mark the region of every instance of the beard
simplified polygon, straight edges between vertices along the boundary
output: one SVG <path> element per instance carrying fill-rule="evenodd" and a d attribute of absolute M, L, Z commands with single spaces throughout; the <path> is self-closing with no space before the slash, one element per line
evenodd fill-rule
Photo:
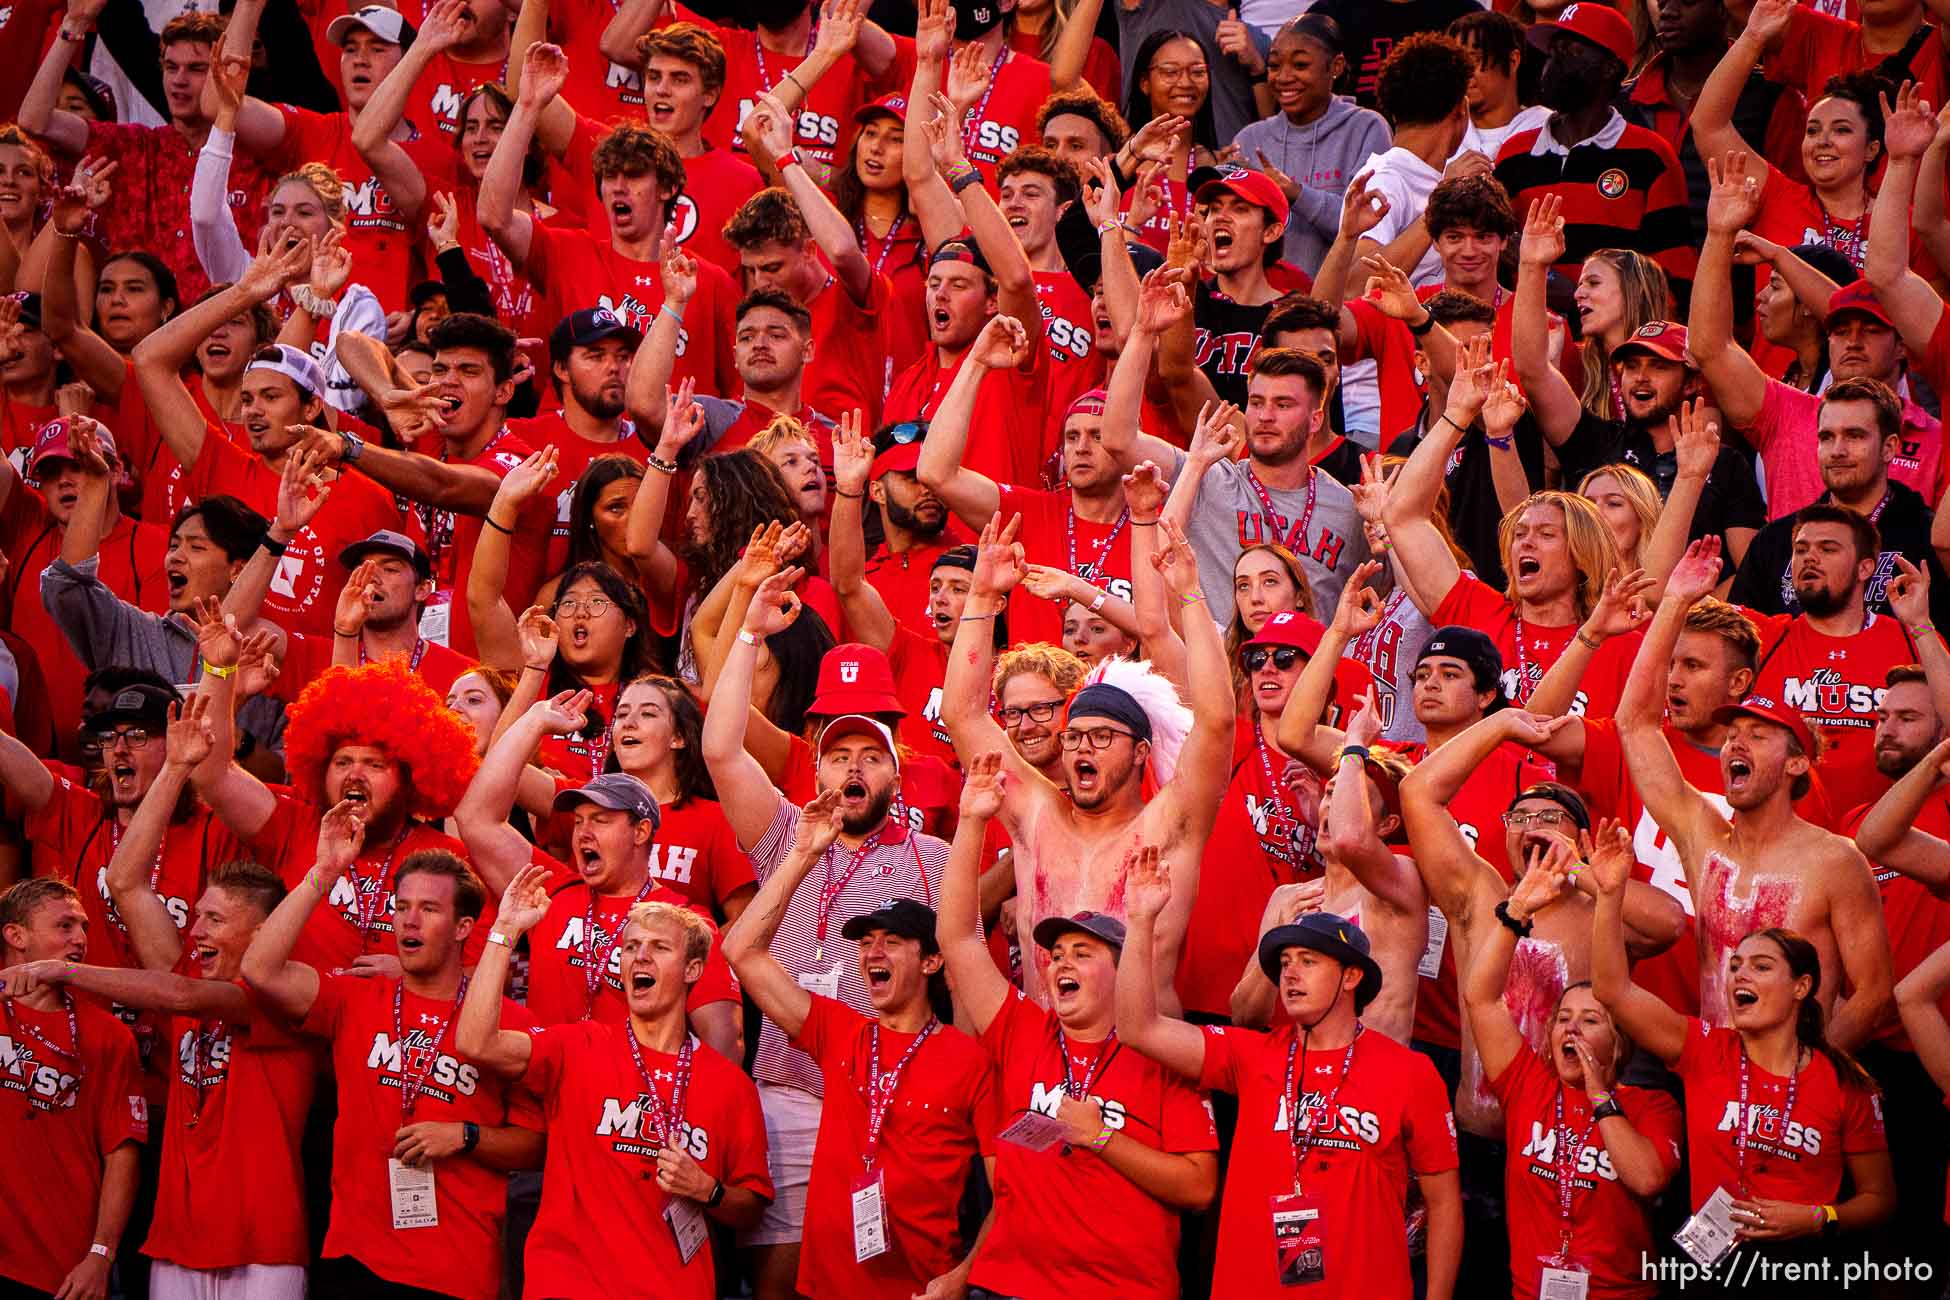
<path fill-rule="evenodd" d="M 609 396 L 607 389 L 601 388 L 586 392 L 579 388 L 573 388 L 572 393 L 577 403 L 594 418 L 603 421 L 610 421 L 621 415 L 625 408 L 620 394 L 614 397 Z"/>
<path fill-rule="evenodd" d="M 752 0 L 746 9 L 757 26 L 773 30 L 781 30 L 795 21 L 807 8 L 806 0 Z"/>
<path fill-rule="evenodd" d="M 884 822 L 887 817 L 893 801 L 895 786 L 891 784 L 872 796 L 866 808 L 858 814 L 849 815 L 843 818 L 842 830 L 849 835 L 862 836 L 870 833 Z"/>
<path fill-rule="evenodd" d="M 1814 617 L 1829 617 L 1841 612 L 1849 602 L 1849 592 L 1837 591 L 1825 585 L 1806 587 L 1796 584 L 1795 595 L 1804 613 Z"/>
<path fill-rule="evenodd" d="M 887 522 L 921 539 L 933 538 L 944 531 L 949 518 L 945 506 L 938 507 L 931 518 L 925 518 L 915 511 L 894 501 L 890 495 L 883 504 Z"/>

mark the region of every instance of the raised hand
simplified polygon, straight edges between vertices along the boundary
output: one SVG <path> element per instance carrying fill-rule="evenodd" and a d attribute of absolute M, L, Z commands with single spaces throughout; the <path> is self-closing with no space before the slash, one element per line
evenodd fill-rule
<path fill-rule="evenodd" d="M 418 30 L 415 43 L 427 43 L 430 48 L 437 51 L 448 49 L 463 40 L 474 23 L 465 0 L 440 0 L 427 10 Z M 528 70 L 524 63 L 523 86 L 528 85 Z"/>
<path fill-rule="evenodd" d="M 54 189 L 52 220 L 58 232 L 65 235 L 79 235 L 86 225 L 89 213 L 104 206 L 112 196 L 113 189 L 109 182 L 119 167 L 119 161 L 85 158 L 77 165 L 69 184 Z"/>
<path fill-rule="evenodd" d="M 1575 861 L 1575 849 L 1566 840 L 1554 839 L 1533 864 L 1528 866 L 1515 883 L 1507 901 L 1507 912 L 1520 924 L 1540 911 L 1561 896 L 1565 888 L 1570 868 Z"/>
<path fill-rule="evenodd" d="M 197 650 L 207 668 L 235 668 L 241 650 L 242 638 L 234 616 L 225 611 L 220 600 L 213 597 L 194 598 L 188 615 L 196 630 Z"/>
<path fill-rule="evenodd" d="M 539 42 L 530 46 L 524 58 L 518 96 L 520 106 L 536 112 L 558 96 L 566 83 L 570 70 L 568 57 L 559 45 Z"/>
<path fill-rule="evenodd" d="M 1799 0 L 1756 0 L 1749 11 L 1744 34 L 1755 37 L 1764 45 L 1771 44 L 1785 33 Z"/>
<path fill-rule="evenodd" d="M 1383 601 L 1367 583 L 1385 567 L 1380 561 L 1370 560 L 1362 563 L 1344 583 L 1331 625 L 1351 642 L 1380 625 L 1384 610 Z"/>
<path fill-rule="evenodd" d="M 802 601 L 792 588 L 805 577 L 805 569 L 795 566 L 772 575 L 761 583 L 748 606 L 744 626 L 746 631 L 762 639 L 776 634 L 791 626 L 800 614 Z"/>
<path fill-rule="evenodd" d="M 1391 469 L 1384 469 L 1384 456 L 1379 452 L 1363 454 L 1361 458 L 1361 481 L 1351 489 L 1359 513 L 1365 524 L 1371 527 L 1385 527 L 1386 506 L 1391 489 L 1402 468 L 1399 464 Z"/>
<path fill-rule="evenodd" d="M 1520 264 L 1546 270 L 1562 260 L 1565 254 L 1564 219 L 1561 214 L 1561 195 L 1546 193 L 1533 202 L 1526 213 L 1519 249 Z"/>
<path fill-rule="evenodd" d="M 1153 336 L 1161 335 L 1188 317 L 1192 310 L 1190 297 L 1182 280 L 1184 272 L 1161 267 L 1147 274 L 1141 282 L 1136 329 Z"/>
<path fill-rule="evenodd" d="M 1199 463 L 1201 469 L 1233 457 L 1241 443 L 1240 422 L 1242 415 L 1238 407 L 1226 401 L 1206 402 L 1202 407 L 1188 452 L 1188 457 Z"/>
<path fill-rule="evenodd" d="M 443 190 L 430 193 L 431 209 L 427 224 L 427 235 L 437 254 L 458 245 L 459 214 L 453 195 Z"/>
<path fill-rule="evenodd" d="M 756 526 L 738 562 L 740 581 L 747 582 L 754 587 L 779 569 L 779 542 L 784 530 L 780 522 L 773 520 Z"/>
<path fill-rule="evenodd" d="M 1575 720 L 1574 715 L 1547 717 L 1519 708 L 1512 707 L 1498 712 L 1508 738 L 1523 746 L 1534 749 L 1546 743 Z"/>
<path fill-rule="evenodd" d="M 1172 886 L 1168 867 L 1162 863 L 1158 844 L 1140 845 L 1136 858 L 1129 869 L 1126 882 L 1126 909 L 1129 920 L 1155 920 L 1169 904 L 1172 896 Z"/>
<path fill-rule="evenodd" d="M 1087 603 L 1083 598 L 1089 594 L 1086 589 L 1095 589 L 1067 569 L 1032 563 L 1027 566 L 1022 585 L 1035 597 L 1065 604 L 1072 602 Z"/>
<path fill-rule="evenodd" d="M 1645 599 L 1656 583 L 1641 568 L 1626 572 L 1621 568 L 1615 569 L 1608 575 L 1599 599 L 1582 626 L 1582 631 L 1595 640 L 1603 640 L 1627 634 L 1643 626 Z"/>
<path fill-rule="evenodd" d="M 1720 580 L 1722 539 L 1717 535 L 1710 535 L 1691 542 L 1667 581 L 1665 596 L 1682 600 L 1687 606 L 1712 593 Z"/>
<path fill-rule="evenodd" d="M 856 409 L 842 416 L 833 435 L 834 474 L 836 491 L 861 498 L 866 489 L 874 456 L 871 442 L 865 433 L 864 413 Z"/>
<path fill-rule="evenodd" d="M 1695 399 L 1689 402 L 1683 402 L 1677 414 L 1669 418 L 1674 444 L 1679 475 L 1705 479 L 1710 475 L 1721 448 L 1718 423 L 1706 418 L 1707 402 L 1703 399 Z"/>
<path fill-rule="evenodd" d="M 1145 228 L 1164 204 L 1165 195 L 1161 180 L 1168 164 L 1161 162 L 1143 162 L 1138 165 L 1134 184 L 1132 201 L 1126 215 L 1126 227 L 1132 230 Z"/>
<path fill-rule="evenodd" d="M 207 759 L 215 747 L 215 726 L 210 713 L 211 697 L 197 692 L 177 708 L 166 729 L 166 763 L 185 772 L 192 771 Z"/>
<path fill-rule="evenodd" d="M 843 827 L 844 815 L 840 790 L 830 789 L 820 792 L 803 807 L 791 850 L 806 857 L 817 858 L 823 855 L 836 840 Z"/>
<path fill-rule="evenodd" d="M 1406 272 L 1378 254 L 1362 256 L 1361 264 L 1370 273 L 1363 296 L 1392 318 L 1407 321 L 1413 320 L 1424 310 L 1415 289 Z"/>
<path fill-rule="evenodd" d="M 1185 603 L 1200 592 L 1198 568 L 1195 555 L 1179 525 L 1170 519 L 1160 521 L 1161 545 L 1151 558 L 1152 564 L 1164 579 L 1168 587 Z"/>
<path fill-rule="evenodd" d="M 216 124 L 226 129 L 232 129 L 245 96 L 251 61 L 246 57 L 225 52 L 216 58 L 206 80 L 217 103 Z"/>
<path fill-rule="evenodd" d="M 1196 213 L 1188 212 L 1172 214 L 1165 267 L 1175 269 L 1200 268 L 1209 258 L 1209 240 L 1204 223 Z"/>
<path fill-rule="evenodd" d="M 517 632 L 525 668 L 542 672 L 547 672 L 557 653 L 559 632 L 554 620 L 546 608 L 538 604 L 528 607 L 517 622 Z"/>
<path fill-rule="evenodd" d="M 968 42 L 949 59 L 946 81 L 946 98 L 952 106 L 955 122 L 960 123 L 981 99 L 990 86 L 993 74 L 993 63 L 979 42 Z"/>
<path fill-rule="evenodd" d="M 1487 435 L 1498 438 L 1508 435 L 1515 427 L 1527 409 L 1527 401 L 1519 385 L 1506 381 L 1492 386 L 1482 407 L 1481 418 Z"/>
<path fill-rule="evenodd" d="M 1710 189 L 1707 210 L 1708 231 L 1725 234 L 1736 233 L 1753 222 L 1760 209 L 1762 178 L 1749 168 L 1750 156 L 1743 150 L 1731 150 L 1719 159 L 1706 158 Z"/>
<path fill-rule="evenodd" d="M 1084 183 L 1082 200 L 1086 214 L 1094 226 L 1101 227 L 1117 220 L 1121 205 L 1121 195 L 1110 159 L 1093 157 L 1084 162 L 1082 169 Z"/>
<path fill-rule="evenodd" d="M 667 386 L 664 425 L 659 437 L 659 453 L 673 459 L 702 433 L 706 425 L 704 406 L 694 399 L 695 380 L 686 376 L 674 390 Z"/>
<path fill-rule="evenodd" d="M 1155 523 L 1168 497 L 1169 486 L 1157 464 L 1151 461 L 1144 461 L 1122 479 L 1126 505 L 1130 512 L 1132 523 L 1142 525 Z"/>
<path fill-rule="evenodd" d="M 313 872 L 322 893 L 328 896 L 333 887 L 362 850 L 366 826 L 359 805 L 347 800 L 342 800 L 321 816 L 317 838 L 315 862 Z"/>
<path fill-rule="evenodd" d="M 254 632 L 246 637 L 239 651 L 233 685 L 233 695 L 239 703 L 264 693 L 276 680 L 281 670 L 281 663 L 273 653 L 279 642 L 278 634 L 267 628 Z"/>
<path fill-rule="evenodd" d="M 258 298 L 271 298 L 290 284 L 309 278 L 312 255 L 312 243 L 299 235 L 295 229 L 287 228 L 269 247 L 261 251 L 246 269 L 238 283 Z"/>
<path fill-rule="evenodd" d="M 938 91 L 931 94 L 928 107 L 930 111 L 924 116 L 922 126 L 928 142 L 931 157 L 938 171 L 944 173 L 966 162 L 961 126 L 964 113 L 944 94 Z"/>
<path fill-rule="evenodd" d="M 1458 429 L 1466 429 L 1477 419 L 1492 393 L 1497 391 L 1507 382 L 1508 360 L 1493 361 L 1490 356 L 1490 335 L 1482 334 L 1465 341 L 1461 346 L 1454 378 L 1450 386 L 1444 417 Z"/>
<path fill-rule="evenodd" d="M 1264 76 L 1266 65 L 1263 57 L 1253 42 L 1247 25 L 1240 20 L 1238 8 L 1234 6 L 1228 9 L 1226 17 L 1217 24 L 1215 41 L 1220 52 L 1240 65 L 1250 78 L 1257 80 Z"/>
<path fill-rule="evenodd" d="M 1622 893 L 1636 863 L 1631 834 L 1617 819 L 1602 818 L 1592 835 L 1593 848 L 1584 869 L 1597 893 L 1608 895 Z"/>
<path fill-rule="evenodd" d="M 589 709 L 594 701 L 594 692 L 586 690 L 566 690 L 549 697 L 539 699 L 529 707 L 528 713 L 539 720 L 548 734 L 563 735 L 578 733 L 587 723 Z"/>
<path fill-rule="evenodd" d="M 288 533 L 294 535 L 308 527 L 319 513 L 333 489 L 333 483 L 322 476 L 324 457 L 319 452 L 308 449 L 297 454 L 287 454 L 280 475 L 275 522 Z M 326 434 L 334 443 L 338 441 L 335 435 Z"/>
<path fill-rule="evenodd" d="M 1377 690 L 1373 686 L 1358 698 L 1356 711 L 1349 721 L 1345 735 L 1347 744 L 1370 747 L 1379 741 L 1383 728 L 1376 702 Z"/>
<path fill-rule="evenodd" d="M 1005 792 L 1001 754 L 995 750 L 976 755 L 966 768 L 959 806 L 959 816 L 963 819 L 992 819 L 1001 809 Z"/>
<path fill-rule="evenodd" d="M 559 452 L 552 443 L 526 457 L 505 475 L 496 493 L 496 498 L 516 510 L 552 485 L 559 474 Z"/>
<path fill-rule="evenodd" d="M 320 238 L 314 248 L 309 268 L 309 289 L 319 298 L 335 298 L 350 280 L 353 267 L 353 255 L 351 250 L 343 246 L 344 228 L 332 227 Z"/>
<path fill-rule="evenodd" d="M 660 275 L 665 296 L 665 303 L 675 313 L 681 313 L 695 294 L 698 281 L 698 268 L 696 260 L 687 255 L 674 235 L 674 230 L 667 228 L 660 268 Z"/>
<path fill-rule="evenodd" d="M 1297 201 L 1301 187 L 1298 182 L 1271 162 L 1263 150 L 1256 150 L 1256 158 L 1259 169 L 1277 184 L 1290 204 Z"/>
<path fill-rule="evenodd" d="M 918 6 L 914 44 L 917 60 L 937 62 L 947 56 L 950 48 L 954 23 L 954 14 L 947 0 L 921 0 Z"/>
<path fill-rule="evenodd" d="M 813 49 L 837 58 L 851 52 L 856 47 L 865 13 L 865 8 L 861 0 L 827 0 L 821 5 Z"/>
<path fill-rule="evenodd" d="M 975 364 L 993 370 L 1007 370 L 1016 368 L 1028 355 L 1029 342 L 1026 330 L 1015 317 L 999 314 L 990 318 L 979 333 L 969 353 L 969 360 Z"/>
<path fill-rule="evenodd" d="M 531 863 L 518 871 L 505 889 L 496 913 L 495 929 L 511 940 L 533 928 L 546 916 L 551 902 L 548 886 L 550 872 L 547 867 Z"/>
<path fill-rule="evenodd" d="M 976 566 L 971 577 L 971 594 L 984 598 L 984 604 L 1001 601 L 1026 578 L 1027 568 L 1023 546 L 1016 540 L 1022 523 L 1020 513 L 1003 522 L 998 511 L 985 524 L 978 543 Z"/>
<path fill-rule="evenodd" d="M 1162 163 L 1171 160 L 1177 140 L 1191 129 L 1191 120 L 1179 115 L 1169 114 L 1153 118 L 1133 134 L 1127 145 L 1134 159 L 1143 163 Z"/>
<path fill-rule="evenodd" d="M 1880 96 L 1884 122 L 1884 149 L 1892 160 L 1919 159 L 1935 139 L 1937 125 L 1931 105 L 1921 97 L 1920 86 L 1906 80 L 1898 90 L 1894 103 L 1885 95 Z"/>
<path fill-rule="evenodd" d="M 1928 629 L 1931 622 L 1930 595 L 1930 577 L 1926 568 L 1916 565 L 1900 554 L 1894 556 L 1898 574 L 1888 583 L 1887 600 L 1898 621 L 1915 634 L 1918 629 Z"/>
<path fill-rule="evenodd" d="M 105 431 L 99 422 L 87 415 L 72 415 L 68 417 L 70 454 L 83 475 L 90 478 L 107 478 L 113 473 L 114 456 L 104 438 Z"/>
<path fill-rule="evenodd" d="M 1390 210 L 1391 202 L 1386 195 L 1368 186 L 1373 172 L 1363 172 L 1355 177 L 1343 194 L 1341 221 L 1339 232 L 1340 237 L 1351 242 L 1357 241 L 1375 228 Z"/>
<path fill-rule="evenodd" d="M 739 125 L 741 138 L 749 145 L 755 142 L 767 156 L 775 160 L 791 149 L 793 137 L 792 125 L 796 118 L 768 90 L 760 93 L 753 102 L 754 106 Z"/>

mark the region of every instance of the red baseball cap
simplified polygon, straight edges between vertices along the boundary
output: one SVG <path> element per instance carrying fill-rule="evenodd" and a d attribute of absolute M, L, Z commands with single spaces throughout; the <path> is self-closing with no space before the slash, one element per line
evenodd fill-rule
<path fill-rule="evenodd" d="M 1688 334 L 1685 326 L 1674 322 L 1655 320 L 1641 325 L 1612 352 L 1612 359 L 1619 360 L 1629 351 L 1639 350 L 1689 367 L 1693 365 L 1687 351 Z"/>
<path fill-rule="evenodd" d="M 1854 312 L 1866 315 L 1891 329 L 1895 328 L 1894 322 L 1879 302 L 1871 286 L 1866 280 L 1859 279 L 1837 289 L 1830 297 L 1823 320 L 1823 329 L 1832 328 L 1837 317 L 1846 312 Z"/>
<path fill-rule="evenodd" d="M 1248 202 L 1269 210 L 1274 224 L 1285 224 L 1289 215 L 1289 204 L 1279 185 L 1263 172 L 1234 165 L 1225 165 L 1211 168 L 1201 168 L 1194 178 L 1195 200 L 1207 204 L 1219 191 L 1227 191 Z"/>
<path fill-rule="evenodd" d="M 905 716 L 906 710 L 896 694 L 890 662 L 882 651 L 863 643 L 846 643 L 831 649 L 821 661 L 815 695 L 807 713 L 823 716 L 890 714 Z"/>
<path fill-rule="evenodd" d="M 853 115 L 853 122 L 863 125 L 878 116 L 890 115 L 898 119 L 904 119 L 906 111 L 906 97 L 904 92 L 892 92 L 858 108 Z"/>
<path fill-rule="evenodd" d="M 1715 722 L 1725 724 L 1742 715 L 1753 717 L 1788 729 L 1799 743 L 1803 752 L 1811 761 L 1816 757 L 1817 749 L 1813 735 L 1803 715 L 1797 710 L 1787 707 L 1770 697 L 1750 693 L 1740 703 L 1721 707 L 1714 714 Z"/>
<path fill-rule="evenodd" d="M 36 437 L 28 463 L 29 473 L 35 473 L 44 459 L 75 459 L 70 442 L 70 422 L 67 417 L 59 417 L 42 426 Z M 98 424 L 96 436 L 98 444 L 112 466 L 119 461 L 118 453 L 108 427 Z"/>
<path fill-rule="evenodd" d="M 1282 611 L 1269 616 L 1255 635 L 1241 647 L 1242 651 L 1255 646 L 1278 647 L 1294 647 L 1310 658 L 1315 654 L 1324 635 L 1325 628 L 1319 621 L 1300 611 Z"/>
<path fill-rule="evenodd" d="M 1531 28 L 1532 40 L 1542 39 L 1553 29 L 1567 31 L 1595 44 L 1611 53 L 1629 70 L 1637 52 L 1630 21 L 1616 9 L 1595 0 L 1578 0 L 1561 10 L 1555 22 L 1539 22 Z"/>
<path fill-rule="evenodd" d="M 869 474 L 876 479 L 889 472 L 905 472 L 912 473 L 917 470 L 921 447 L 919 442 L 894 444 L 871 460 Z"/>

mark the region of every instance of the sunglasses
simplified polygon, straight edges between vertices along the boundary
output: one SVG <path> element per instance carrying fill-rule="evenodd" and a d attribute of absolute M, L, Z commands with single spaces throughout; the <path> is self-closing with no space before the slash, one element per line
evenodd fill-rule
<path fill-rule="evenodd" d="M 1261 670 L 1270 659 L 1275 669 L 1282 672 L 1290 670 L 1300 658 L 1302 652 L 1296 647 L 1253 647 L 1242 652 L 1242 664 L 1246 672 L 1251 673 Z"/>
<path fill-rule="evenodd" d="M 907 445 L 920 441 L 925 437 L 927 426 L 924 422 L 914 421 L 904 421 L 892 425 L 881 431 L 875 441 L 886 444 L 880 449 L 885 450 L 894 446 Z"/>

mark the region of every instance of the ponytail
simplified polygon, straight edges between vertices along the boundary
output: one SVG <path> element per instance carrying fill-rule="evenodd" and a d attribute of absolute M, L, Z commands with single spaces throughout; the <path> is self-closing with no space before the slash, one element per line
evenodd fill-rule
<path fill-rule="evenodd" d="M 1797 1009 L 1795 1025 L 1796 1038 L 1801 1045 L 1827 1058 L 1843 1085 L 1874 1093 L 1880 1091 L 1876 1082 L 1851 1054 L 1829 1042 L 1825 1031 L 1826 1013 L 1819 1000 L 1821 977 L 1819 953 L 1811 942 L 1793 930 L 1783 927 L 1769 927 L 1751 935 L 1772 942 L 1780 950 L 1794 977 L 1808 976 L 1811 981 L 1809 992 Z"/>

